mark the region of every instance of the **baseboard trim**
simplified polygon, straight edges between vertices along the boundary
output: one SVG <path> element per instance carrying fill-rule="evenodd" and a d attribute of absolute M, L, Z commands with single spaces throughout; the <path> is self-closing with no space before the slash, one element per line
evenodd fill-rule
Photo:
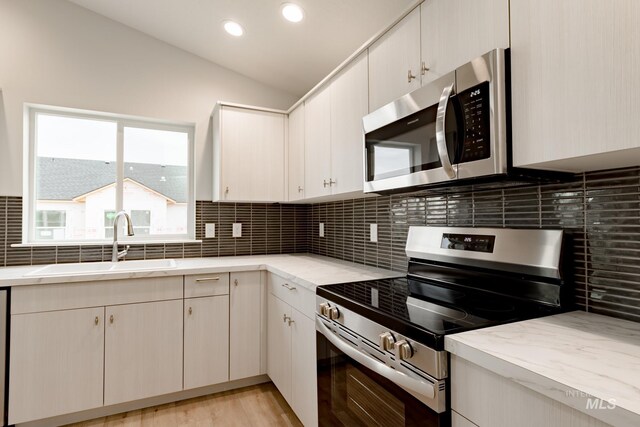
<path fill-rule="evenodd" d="M 79 422 L 121 413 L 193 398 L 265 383 L 271 381 L 266 374 L 257 376 L 215 385 L 177 392 L 145 399 L 78 412 L 15 425 L 19 427 L 49 427 L 53 425 L 62 425 Z"/>

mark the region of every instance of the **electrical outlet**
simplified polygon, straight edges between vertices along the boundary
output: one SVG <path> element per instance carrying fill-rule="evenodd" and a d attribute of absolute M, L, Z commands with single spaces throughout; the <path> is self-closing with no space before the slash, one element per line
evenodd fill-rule
<path fill-rule="evenodd" d="M 206 224 L 205 225 L 205 238 L 215 238 L 215 223 L 208 223 Z"/>
<path fill-rule="evenodd" d="M 242 237 L 242 224 L 240 223 L 233 223 L 232 233 L 232 237 L 236 238 L 238 237 Z"/>
<path fill-rule="evenodd" d="M 324 237 L 325 233 L 324 225 L 326 225 L 323 223 L 319 223 L 319 237 Z"/>
<path fill-rule="evenodd" d="M 378 228 L 377 224 L 372 223 L 371 225 L 370 223 L 370 241 L 373 242 L 378 242 Z"/>

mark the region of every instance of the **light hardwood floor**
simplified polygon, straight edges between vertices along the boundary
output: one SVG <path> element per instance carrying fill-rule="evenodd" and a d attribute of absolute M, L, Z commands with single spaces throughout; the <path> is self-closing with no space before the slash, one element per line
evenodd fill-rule
<path fill-rule="evenodd" d="M 95 427 L 100 426 L 121 427 L 155 426 L 153 427 L 194 426 L 202 427 L 207 426 L 248 426 L 252 427 L 267 426 L 303 426 L 272 383 L 267 383 L 245 388 L 144 409 L 92 420 L 70 425 L 74 427 Z"/>

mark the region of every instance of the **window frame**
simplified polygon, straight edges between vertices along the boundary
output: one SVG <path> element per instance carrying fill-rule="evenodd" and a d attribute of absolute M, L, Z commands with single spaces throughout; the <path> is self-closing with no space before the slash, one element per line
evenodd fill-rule
<path fill-rule="evenodd" d="M 120 235 L 118 240 L 123 242 L 140 243 L 146 242 L 157 243 L 195 240 L 195 123 L 164 120 L 87 110 L 36 104 L 25 104 L 24 111 L 23 202 L 22 243 L 28 245 L 40 245 L 45 244 L 50 246 L 88 244 L 105 244 L 113 239 L 97 239 L 53 240 L 49 241 L 37 240 L 35 234 L 36 180 L 36 115 L 42 114 L 65 117 L 113 122 L 117 123 L 116 158 L 116 174 L 115 178 L 116 188 L 116 212 L 123 210 L 124 166 L 124 127 L 181 132 L 186 133 L 188 137 L 188 159 L 187 163 L 188 185 L 187 216 L 187 234 L 172 234 L 133 236 Z"/>

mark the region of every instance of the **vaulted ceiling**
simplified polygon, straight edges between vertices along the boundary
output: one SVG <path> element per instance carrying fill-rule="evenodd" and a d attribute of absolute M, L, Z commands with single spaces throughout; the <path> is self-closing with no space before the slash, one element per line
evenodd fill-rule
<path fill-rule="evenodd" d="M 281 7 L 286 0 L 68 0 L 74 3 L 170 44 L 254 79 L 298 96 L 303 95 L 359 47 L 379 31 L 388 25 L 411 5 L 417 0 L 290 0 L 303 8 L 306 17 L 299 23 L 292 23 L 285 20 L 280 13 Z M 246 35 L 236 38 L 227 34 L 221 26 L 224 20 L 234 20 L 244 27 Z"/>

